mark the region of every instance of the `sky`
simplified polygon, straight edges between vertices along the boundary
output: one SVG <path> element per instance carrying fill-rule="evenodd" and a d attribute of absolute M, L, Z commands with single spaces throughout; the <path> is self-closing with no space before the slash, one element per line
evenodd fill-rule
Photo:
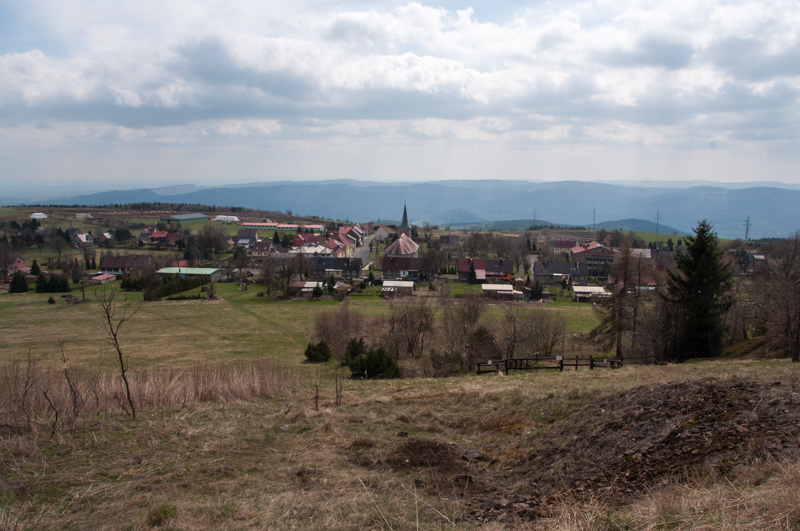
<path fill-rule="evenodd" d="M 375 1 L 321 1 L 49 0 L 18 2 L 0 0 L 0 195 L 20 190 L 72 187 L 79 191 L 193 183 L 203 185 L 283 180 L 354 179 L 380 181 L 417 181 L 455 179 L 586 180 L 683 180 L 800 182 L 798 99 L 800 88 L 800 5 L 796 1 L 738 2 L 604 0 L 580 2 L 446 1 L 434 3 Z"/>

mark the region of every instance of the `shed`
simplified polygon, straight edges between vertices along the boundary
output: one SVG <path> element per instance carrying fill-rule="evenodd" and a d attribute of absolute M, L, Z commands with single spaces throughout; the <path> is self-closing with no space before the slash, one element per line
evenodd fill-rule
<path fill-rule="evenodd" d="M 598 286 L 573 286 L 573 291 L 572 300 L 578 302 L 588 302 L 593 297 L 607 297 L 611 296 L 611 293 L 605 291 L 604 287 Z"/>
<path fill-rule="evenodd" d="M 407 296 L 413 295 L 414 282 L 410 281 L 383 281 L 382 294 L 384 296 L 389 293 L 398 295 Z"/>
<path fill-rule="evenodd" d="M 498 284 L 482 284 L 482 293 L 484 296 L 503 300 L 513 300 L 515 297 L 515 292 L 512 285 Z M 521 297 L 522 293 L 517 291 Z"/>

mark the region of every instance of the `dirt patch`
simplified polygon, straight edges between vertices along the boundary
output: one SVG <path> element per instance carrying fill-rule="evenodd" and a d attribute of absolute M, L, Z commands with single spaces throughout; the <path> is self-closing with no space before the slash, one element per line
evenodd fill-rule
<path fill-rule="evenodd" d="M 411 468 L 420 467 L 435 469 L 441 472 L 453 472 L 460 471 L 464 468 L 458 457 L 458 450 L 455 445 L 446 443 L 433 439 L 418 439 L 414 438 L 406 441 L 387 453 L 385 462 L 395 469 Z"/>
<path fill-rule="evenodd" d="M 588 498 L 617 503 L 643 493 L 667 478 L 684 478 L 693 476 L 728 475 L 740 465 L 774 456 L 795 454 L 800 444 L 800 395 L 797 382 L 757 382 L 740 379 L 707 379 L 652 387 L 640 387 L 595 400 L 574 411 L 563 420 L 519 438 L 509 446 L 509 452 L 518 456 L 498 479 L 509 493 L 526 495 L 537 502 L 520 511 L 520 516 L 532 515 L 540 504 L 545 505 L 569 498 Z M 513 505 L 492 503 L 492 511 L 513 511 Z M 477 517 L 486 518 L 488 509 L 477 511 Z"/>

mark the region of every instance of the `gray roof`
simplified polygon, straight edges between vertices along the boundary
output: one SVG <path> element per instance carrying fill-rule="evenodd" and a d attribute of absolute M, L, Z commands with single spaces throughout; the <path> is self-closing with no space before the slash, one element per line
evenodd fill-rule
<path fill-rule="evenodd" d="M 206 215 L 198 213 L 193 213 L 189 214 L 185 214 L 166 216 L 179 221 L 184 220 L 199 219 L 203 219 L 203 218 L 207 219 Z"/>
<path fill-rule="evenodd" d="M 582 276 L 588 276 L 588 267 L 586 263 L 582 262 L 573 263 L 569 262 L 548 262 L 546 269 L 541 261 L 537 261 L 534 265 L 534 274 L 540 275 L 545 274 L 556 274 Z"/>

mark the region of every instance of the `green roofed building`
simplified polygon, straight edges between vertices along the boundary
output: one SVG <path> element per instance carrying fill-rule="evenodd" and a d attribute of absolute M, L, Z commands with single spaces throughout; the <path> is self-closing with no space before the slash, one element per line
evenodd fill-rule
<path fill-rule="evenodd" d="M 160 269 L 155 272 L 162 278 L 169 275 L 177 275 L 183 278 L 197 276 L 208 276 L 211 281 L 218 281 L 222 272 L 219 268 L 206 268 L 184 267 L 168 267 Z"/>
<path fill-rule="evenodd" d="M 166 223 L 171 223 L 171 222 L 183 224 L 203 222 L 209 221 L 208 216 L 198 213 L 192 213 L 190 214 L 186 214 L 174 215 L 161 218 L 160 221 Z"/>

